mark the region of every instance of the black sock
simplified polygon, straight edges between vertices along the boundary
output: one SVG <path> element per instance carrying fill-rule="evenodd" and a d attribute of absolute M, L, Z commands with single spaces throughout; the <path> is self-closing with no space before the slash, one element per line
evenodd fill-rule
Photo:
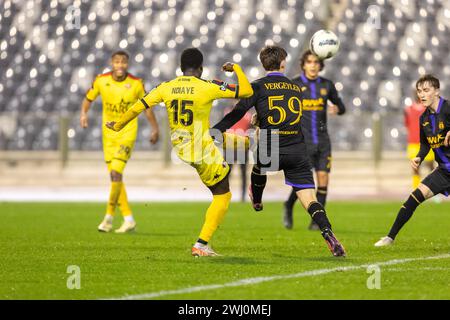
<path fill-rule="evenodd" d="M 198 238 L 197 242 L 203 244 L 203 245 L 207 245 L 208 243 L 208 242 L 200 238 Z"/>
<path fill-rule="evenodd" d="M 261 174 L 261 170 L 258 167 L 254 166 L 251 175 L 251 186 L 253 197 L 253 202 L 256 203 L 262 203 L 262 197 L 265 186 L 267 181 L 267 177 L 265 174 Z"/>
<path fill-rule="evenodd" d="M 318 187 L 316 194 L 317 200 L 324 208 L 326 204 L 327 192 L 327 187 Z"/>
<path fill-rule="evenodd" d="M 327 217 L 324 207 L 318 202 L 312 202 L 309 206 L 307 212 L 311 215 L 312 219 L 319 227 L 321 231 L 324 231 L 324 229 L 330 229 L 331 231 L 331 225 Z"/>
<path fill-rule="evenodd" d="M 287 207 L 292 208 L 293 208 L 298 198 L 296 191 L 293 189 L 292 189 L 290 194 L 288 200 L 285 202 Z"/>
<path fill-rule="evenodd" d="M 388 235 L 390 238 L 394 239 L 405 223 L 409 220 L 420 203 L 422 203 L 425 199 L 422 193 L 419 189 L 415 189 L 417 190 L 413 191 L 407 200 L 400 209 L 395 221 Z"/>

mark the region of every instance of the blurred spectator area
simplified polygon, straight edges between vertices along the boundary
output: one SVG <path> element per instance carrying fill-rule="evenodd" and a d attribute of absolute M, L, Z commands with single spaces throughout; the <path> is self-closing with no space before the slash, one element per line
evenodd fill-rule
<path fill-rule="evenodd" d="M 379 113 L 383 120 L 383 149 L 398 150 L 404 149 L 403 106 L 410 103 L 415 79 L 426 73 L 433 73 L 441 79 L 443 95 L 449 98 L 450 78 L 450 0 L 434 0 L 369 1 L 363 0 L 332 1 L 316 0 L 307 1 L 293 0 L 214 0 L 162 1 L 140 0 L 132 1 L 92 0 L 79 1 L 3 0 L 0 4 L 0 150 L 56 150 L 58 146 L 59 117 L 69 117 L 69 148 L 75 150 L 101 150 L 101 99 L 94 102 L 90 115 L 90 127 L 83 131 L 78 124 L 78 112 L 81 102 L 95 75 L 107 71 L 110 55 L 114 50 L 123 49 L 130 53 L 130 72 L 144 79 L 147 90 L 179 74 L 178 62 L 180 51 L 189 46 L 199 47 L 205 54 L 204 78 L 218 78 L 234 82 L 233 76 L 220 72 L 221 63 L 231 60 L 242 65 L 252 81 L 264 74 L 256 55 L 262 46 L 273 43 L 285 47 L 288 52 L 288 75 L 293 76 L 299 73 L 298 59 L 312 34 L 326 25 L 332 25 L 341 42 L 341 48 L 336 57 L 327 61 L 323 76 L 333 80 L 347 107 L 348 113 L 342 117 L 329 118 L 329 129 L 335 150 L 370 150 L 371 146 L 373 113 Z M 148 141 L 150 129 L 141 116 L 137 150 L 160 150 L 163 142 L 151 147 Z M 211 123 L 218 122 L 228 101 L 217 102 L 211 117 Z M 331 6 L 339 7 L 342 14 L 333 14 L 333 23 L 327 24 Z M 158 119 L 165 121 L 165 110 L 157 106 L 156 111 Z"/>

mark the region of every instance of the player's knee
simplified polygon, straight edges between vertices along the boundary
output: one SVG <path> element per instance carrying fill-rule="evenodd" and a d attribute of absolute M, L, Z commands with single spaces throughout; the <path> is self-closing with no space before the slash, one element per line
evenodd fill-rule
<path fill-rule="evenodd" d="M 426 198 L 425 197 L 421 190 L 418 188 L 411 193 L 411 194 L 407 200 L 404 204 L 404 207 L 408 209 L 412 209 L 413 210 L 423 202 L 424 202 Z"/>
<path fill-rule="evenodd" d="M 115 182 L 119 182 L 122 181 L 122 174 L 114 170 L 112 170 L 110 174 L 111 180 L 111 181 Z"/>

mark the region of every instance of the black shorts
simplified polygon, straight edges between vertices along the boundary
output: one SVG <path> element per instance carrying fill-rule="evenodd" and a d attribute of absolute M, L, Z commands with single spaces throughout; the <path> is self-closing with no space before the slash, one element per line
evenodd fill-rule
<path fill-rule="evenodd" d="M 450 173 L 446 170 L 441 168 L 437 168 L 426 177 L 421 183 L 425 185 L 432 191 L 434 195 L 441 193 L 446 196 L 449 196 L 450 192 Z"/>
<path fill-rule="evenodd" d="M 311 165 L 309 159 L 305 154 L 297 153 L 292 154 L 281 154 L 280 153 L 277 166 L 273 161 L 269 164 L 261 164 L 258 160 L 258 167 L 261 168 L 262 173 L 269 171 L 278 171 L 282 170 L 284 172 L 285 180 L 286 184 L 293 187 L 295 191 L 306 189 L 315 189 L 315 185 Z"/>
<path fill-rule="evenodd" d="M 312 166 L 315 171 L 324 171 L 329 173 L 331 169 L 331 144 L 328 140 L 324 142 L 320 142 L 319 144 L 307 143 L 307 150 Z"/>

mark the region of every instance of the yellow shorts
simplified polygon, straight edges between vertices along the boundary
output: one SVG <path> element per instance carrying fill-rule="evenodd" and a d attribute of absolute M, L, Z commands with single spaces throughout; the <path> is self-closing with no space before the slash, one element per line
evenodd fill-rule
<path fill-rule="evenodd" d="M 104 157 L 105 161 L 108 165 L 109 169 L 116 171 L 122 174 L 127 162 L 130 158 L 136 140 L 122 140 L 108 139 L 104 139 L 103 142 Z"/>
<path fill-rule="evenodd" d="M 224 159 L 220 151 L 216 148 L 215 152 L 209 154 L 205 156 L 203 160 L 199 163 L 191 163 L 191 166 L 196 169 L 203 183 L 208 187 L 214 186 L 221 181 L 229 174 L 230 168 L 228 164 Z"/>
<path fill-rule="evenodd" d="M 408 143 L 407 149 L 408 159 L 412 160 L 413 159 L 415 158 L 418 153 L 420 149 L 420 144 L 416 144 L 410 143 L 409 145 Z M 430 149 L 430 151 L 423 161 L 428 161 L 426 162 L 434 161 L 434 154 Z"/>

